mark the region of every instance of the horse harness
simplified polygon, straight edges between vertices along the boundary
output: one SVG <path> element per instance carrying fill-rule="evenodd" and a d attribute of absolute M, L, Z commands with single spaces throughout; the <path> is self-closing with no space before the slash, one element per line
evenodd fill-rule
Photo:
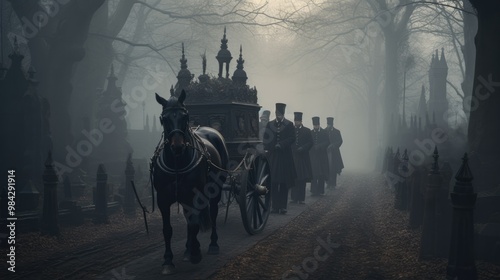
<path fill-rule="evenodd" d="M 190 133 L 193 139 L 192 144 L 189 142 L 186 143 L 186 148 L 192 148 L 194 151 L 194 155 L 191 160 L 189 164 L 181 169 L 177 169 L 176 165 L 172 168 L 166 164 L 164 157 L 163 149 L 165 149 L 165 145 L 168 144 L 168 139 L 166 139 L 157 147 L 152 159 L 151 160 L 165 173 L 171 175 L 181 175 L 186 174 L 190 172 L 196 168 L 201 162 L 203 158 L 210 160 L 211 156 L 206 146 L 203 141 L 198 135 L 194 133 Z M 210 163 L 208 168 L 210 169 Z"/>
<path fill-rule="evenodd" d="M 197 152 L 191 161 L 190 164 L 181 170 L 177 170 L 176 167 L 172 168 L 168 167 L 164 161 L 163 152 L 167 143 L 169 143 L 168 138 L 164 138 L 164 133 L 162 133 L 154 153 L 150 160 L 150 176 L 152 205 L 152 214 L 155 210 L 154 193 L 154 178 L 155 166 L 159 166 L 160 170 L 170 175 L 175 175 L 176 179 L 176 185 L 175 190 L 177 199 L 178 183 L 178 175 L 186 174 L 193 170 L 200 164 L 203 158 L 205 158 L 208 165 L 208 172 L 212 166 L 219 171 L 227 172 L 229 176 L 230 176 L 244 164 L 246 169 L 249 169 L 246 165 L 246 160 L 249 153 L 245 153 L 244 157 L 234 170 L 228 170 L 215 165 L 211 160 L 210 154 L 206 146 L 200 136 L 194 133 L 199 127 L 192 129 L 190 127 L 190 135 L 193 140 L 193 145 L 189 142 L 186 143 L 186 147 L 194 149 Z M 137 200 L 138 200 L 142 208 L 146 226 L 146 231 L 148 227 L 145 213 L 150 213 L 141 203 L 139 198 L 135 189 L 135 185 L 133 185 Z M 197 158 L 196 155 L 200 155 Z"/>
<path fill-rule="evenodd" d="M 195 151 L 193 157 L 188 165 L 181 169 L 177 169 L 176 162 L 174 160 L 174 167 L 169 167 L 165 161 L 163 151 L 169 142 L 168 137 L 166 139 L 163 133 L 152 157 L 150 163 L 150 177 L 152 192 L 152 208 L 154 212 L 154 175 L 155 167 L 158 167 L 163 173 L 175 176 L 175 197 L 178 198 L 178 176 L 181 175 L 187 174 L 196 168 L 201 163 L 204 157 L 208 164 L 207 171 L 208 172 L 211 166 L 217 166 L 211 162 L 211 156 L 203 140 L 194 132 L 197 128 L 193 130 L 191 127 L 188 133 L 192 141 L 186 143 L 186 148 L 191 148 Z"/>

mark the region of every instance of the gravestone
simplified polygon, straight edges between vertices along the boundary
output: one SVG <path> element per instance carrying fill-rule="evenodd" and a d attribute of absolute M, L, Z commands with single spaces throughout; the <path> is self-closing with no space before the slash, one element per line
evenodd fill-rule
<path fill-rule="evenodd" d="M 447 279 L 468 280 L 473 280 L 477 279 L 477 274 L 474 256 L 474 234 L 473 209 L 476 201 L 477 193 L 474 193 L 472 184 L 473 176 L 469 167 L 467 153 L 463 158 L 463 163 L 455 177 L 456 181 L 451 197 L 453 206 L 453 218 L 450 247 L 447 270 Z"/>

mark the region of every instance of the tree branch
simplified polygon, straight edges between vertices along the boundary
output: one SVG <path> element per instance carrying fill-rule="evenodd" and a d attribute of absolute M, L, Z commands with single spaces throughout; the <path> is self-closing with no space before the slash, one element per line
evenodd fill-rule
<path fill-rule="evenodd" d="M 144 47 L 150 49 L 155 52 L 162 57 L 164 61 L 168 64 L 172 71 L 175 73 L 175 72 L 174 68 L 170 65 L 169 60 L 160 52 L 165 49 L 173 46 L 177 44 L 178 43 L 175 43 L 169 44 L 159 48 L 155 47 L 150 44 L 146 43 L 135 43 L 123 38 L 96 33 L 89 33 L 89 35 L 94 36 L 102 37 L 103 38 L 114 41 L 114 40 L 122 42 L 135 47 Z"/>
<path fill-rule="evenodd" d="M 238 4 L 242 1 L 238 1 L 228 12 L 223 13 L 209 12 L 201 13 L 181 14 L 173 11 L 169 11 L 158 8 L 151 5 L 143 1 L 136 1 L 136 3 L 143 5 L 155 11 L 168 16 L 172 18 L 181 19 L 187 19 L 195 21 L 197 23 L 207 25 L 216 26 L 232 24 L 254 25 L 257 26 L 269 26 L 284 22 L 287 18 L 280 18 L 272 16 L 262 11 L 265 6 L 267 6 L 267 2 L 253 10 L 249 11 L 237 8 Z M 219 18 L 223 18 L 231 15 L 235 15 L 241 18 L 252 19 L 251 21 L 245 20 L 234 20 L 215 22 L 210 22 L 205 19 L 209 17 Z M 269 19 L 275 20 L 274 22 L 266 23 L 260 23 L 252 21 L 258 16 L 263 16 Z"/>
<path fill-rule="evenodd" d="M 475 13 L 468 11 L 460 7 L 457 7 L 452 5 L 441 3 L 426 1 L 419 1 L 417 2 L 409 3 L 398 5 L 400 7 L 417 4 L 428 4 L 442 6 L 452 8 L 472 15 L 476 15 L 477 16 Z"/>
<path fill-rule="evenodd" d="M 447 79 L 446 83 L 447 81 L 447 84 L 451 86 L 455 91 L 457 95 L 461 98 L 462 98 L 462 100 L 465 98 L 463 94 L 461 94 L 457 87 L 449 81 Z"/>
<path fill-rule="evenodd" d="M 110 36 L 117 36 L 120 32 L 125 24 L 129 16 L 133 6 L 136 2 L 132 0 L 120 0 L 112 16 L 110 17 L 110 21 L 107 28 L 107 34 Z"/>

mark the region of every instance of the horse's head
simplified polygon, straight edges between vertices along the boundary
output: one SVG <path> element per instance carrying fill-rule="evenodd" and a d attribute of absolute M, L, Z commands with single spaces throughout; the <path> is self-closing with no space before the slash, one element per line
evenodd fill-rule
<path fill-rule="evenodd" d="M 162 105 L 163 109 L 160 118 L 160 122 L 163 127 L 165 138 L 170 145 L 170 149 L 176 154 L 180 154 L 184 149 L 188 140 L 189 118 L 188 111 L 183 103 L 186 97 L 186 93 L 183 89 L 179 97 L 171 96 L 169 100 L 163 98 L 156 94 L 156 99 L 158 103 Z"/>

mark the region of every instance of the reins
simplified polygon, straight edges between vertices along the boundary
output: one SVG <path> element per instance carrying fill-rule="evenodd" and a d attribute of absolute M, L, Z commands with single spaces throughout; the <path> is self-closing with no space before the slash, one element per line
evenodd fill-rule
<path fill-rule="evenodd" d="M 249 154 L 249 152 L 246 152 L 243 159 L 240 162 L 236 168 L 232 170 L 222 168 L 218 166 L 212 162 L 209 156 L 207 157 L 204 152 L 199 149 L 198 148 L 193 146 L 188 143 L 187 147 L 190 146 L 194 149 L 199 151 L 203 157 L 205 157 L 208 164 L 218 170 L 224 172 L 228 173 L 229 176 L 232 176 L 231 172 L 232 173 L 236 172 L 242 165 L 243 164 L 245 164 L 245 168 L 249 169 L 248 168 L 248 166 L 246 164 L 246 159 Z"/>
<path fill-rule="evenodd" d="M 159 152 L 160 149 L 162 149 L 161 145 L 165 144 L 162 142 L 164 133 L 162 132 L 161 136 L 154 153 L 153 157 L 151 158 L 150 167 L 150 177 L 148 183 L 149 184 L 151 184 L 151 190 L 152 208 L 152 212 L 149 212 L 146 207 L 142 204 L 137 192 L 134 181 L 132 180 L 131 182 L 134 193 L 139 204 L 143 212 L 143 215 L 147 234 L 149 235 L 148 225 L 147 221 L 147 217 L 146 213 L 154 213 L 155 209 L 155 205 L 154 200 L 155 197 L 154 192 L 154 179 L 153 172 L 154 174 L 153 167 L 153 158 L 155 158 Z"/>
<path fill-rule="evenodd" d="M 145 206 L 143 206 L 139 198 L 138 194 L 136 190 L 135 184 L 133 180 L 131 180 L 132 188 L 133 186 L 134 193 L 139 204 L 143 211 L 143 215 L 146 229 L 147 234 L 149 235 L 149 233 L 147 219 L 146 213 L 150 213 L 149 212 Z"/>
<path fill-rule="evenodd" d="M 147 234 L 149 233 L 146 213 L 154 213 L 155 208 L 154 181 L 155 164 L 166 146 L 169 142 L 168 137 L 164 138 L 164 132 L 162 132 L 160 139 L 150 160 L 150 176 L 148 184 L 151 183 L 152 212 L 149 212 L 145 206 L 141 202 L 136 190 L 134 182 L 132 180 L 132 186 L 137 200 L 141 208 L 142 208 Z M 238 165 L 232 170 L 222 168 L 213 163 L 207 148 L 200 136 L 193 132 L 200 127 L 199 126 L 193 130 L 189 128 L 189 134 L 193 140 L 193 142 L 196 141 L 199 145 L 194 145 L 189 142 L 186 143 L 186 148 L 191 148 L 199 152 L 202 158 L 204 158 L 209 166 L 223 172 L 227 173 L 230 178 L 233 178 L 233 174 L 244 164 L 246 170 L 250 168 L 247 165 L 247 157 L 250 153 L 247 151 Z M 175 184 L 175 196 L 177 201 L 178 191 L 178 177 L 177 160 L 174 160 Z M 173 131 L 168 134 L 170 135 L 175 132 Z M 180 132 L 184 136 L 185 136 L 184 132 Z M 180 211 L 178 203 L 178 212 Z"/>

